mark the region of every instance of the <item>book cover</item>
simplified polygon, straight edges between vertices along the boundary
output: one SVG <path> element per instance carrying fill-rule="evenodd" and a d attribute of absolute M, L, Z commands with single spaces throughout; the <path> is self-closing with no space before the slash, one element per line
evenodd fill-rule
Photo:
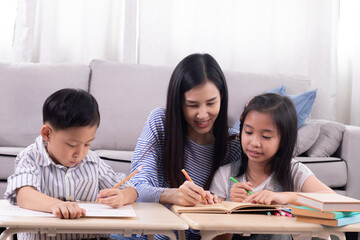
<path fill-rule="evenodd" d="M 322 211 L 312 208 L 305 206 L 298 206 L 296 207 L 291 207 L 291 213 L 298 216 L 300 215 L 303 216 L 314 217 L 326 219 L 337 219 L 345 217 L 347 217 L 355 215 L 360 214 L 360 212 L 351 212 L 331 211 Z"/>
<path fill-rule="evenodd" d="M 297 200 L 298 204 L 310 207 L 318 210 L 325 211 L 360 211 L 360 200 L 334 193 L 298 193 Z"/>
<path fill-rule="evenodd" d="M 250 203 L 232 202 L 226 201 L 222 201 L 224 202 L 213 204 L 206 204 L 201 203 L 195 206 L 191 206 L 191 207 L 186 206 L 172 205 L 171 208 L 174 211 L 178 213 L 222 213 L 245 212 L 250 212 L 275 211 L 278 209 L 278 205 L 269 205 Z"/>
<path fill-rule="evenodd" d="M 351 216 L 337 219 L 325 219 L 312 217 L 304 216 L 296 216 L 296 220 L 305 222 L 314 223 L 320 224 L 328 226 L 338 227 L 347 225 L 360 222 L 360 216 L 359 214 Z"/>

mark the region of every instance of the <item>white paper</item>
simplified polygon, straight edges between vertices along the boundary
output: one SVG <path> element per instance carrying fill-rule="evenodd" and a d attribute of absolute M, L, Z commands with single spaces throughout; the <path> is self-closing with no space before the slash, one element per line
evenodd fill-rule
<path fill-rule="evenodd" d="M 0 203 L 0 216 L 22 216 L 41 217 L 56 217 L 53 214 L 44 212 L 30 210 L 18 207 L 18 206 L 10 204 L 9 202 L 5 200 L 1 200 Z"/>
<path fill-rule="evenodd" d="M 109 206 L 103 204 L 93 203 L 78 203 L 80 207 L 85 209 L 86 211 L 86 217 L 136 217 L 136 215 L 131 205 L 127 205 L 120 208 L 115 209 Z"/>
<path fill-rule="evenodd" d="M 131 205 L 127 205 L 117 209 L 111 207 L 106 205 L 94 203 L 78 203 L 80 207 L 86 209 L 86 217 L 136 217 L 135 211 L 133 209 Z M 0 216 L 20 216 L 43 217 L 56 217 L 53 214 L 44 212 L 30 210 L 18 207 L 18 206 L 10 204 L 7 200 L 0 200 Z"/>

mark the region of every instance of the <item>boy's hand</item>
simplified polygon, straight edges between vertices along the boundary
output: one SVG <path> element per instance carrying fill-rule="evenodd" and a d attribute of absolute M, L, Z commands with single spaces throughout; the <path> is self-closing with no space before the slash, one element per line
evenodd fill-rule
<path fill-rule="evenodd" d="M 240 182 L 238 183 L 234 183 L 231 188 L 230 191 L 230 201 L 237 202 L 243 202 L 250 194 L 246 191 L 252 191 L 252 185 L 250 182 L 242 183 L 244 182 Z"/>
<path fill-rule="evenodd" d="M 80 208 L 76 202 L 58 202 L 60 203 L 56 203 L 52 208 L 52 213 L 57 217 L 61 219 L 77 219 L 81 217 L 81 216 L 85 216 L 86 214 L 84 209 Z"/>
<path fill-rule="evenodd" d="M 120 189 L 104 189 L 100 191 L 98 195 L 99 201 L 99 203 L 104 204 L 110 206 L 114 208 L 118 208 L 122 207 L 125 203 L 125 197 L 123 193 Z"/>

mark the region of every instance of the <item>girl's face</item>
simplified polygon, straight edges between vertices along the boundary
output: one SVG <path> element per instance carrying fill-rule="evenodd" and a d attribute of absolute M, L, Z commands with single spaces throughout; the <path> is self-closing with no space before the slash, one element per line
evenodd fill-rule
<path fill-rule="evenodd" d="M 213 125 L 219 113 L 220 109 L 221 99 L 219 90 L 213 82 L 207 81 L 206 83 L 195 87 L 188 91 L 184 93 L 183 111 L 185 119 L 188 124 L 188 136 L 195 142 L 199 144 L 208 144 L 214 142 L 214 137 L 212 131 Z"/>
<path fill-rule="evenodd" d="M 250 111 L 245 119 L 243 128 L 241 134 L 242 147 L 245 153 L 248 157 L 250 162 L 264 163 L 265 164 L 269 162 L 273 157 L 276 153 L 279 147 L 280 141 L 280 135 L 275 124 L 273 122 L 270 115 L 271 114 L 254 111 Z"/>

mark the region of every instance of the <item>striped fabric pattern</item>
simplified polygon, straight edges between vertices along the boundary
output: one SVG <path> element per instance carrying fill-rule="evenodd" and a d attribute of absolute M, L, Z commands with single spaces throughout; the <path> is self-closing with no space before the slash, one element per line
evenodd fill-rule
<path fill-rule="evenodd" d="M 125 174 L 121 173 L 115 173 L 112 168 L 102 161 L 94 151 L 88 151 L 87 156 L 78 164 L 68 168 L 59 164 L 55 164 L 46 151 L 42 137 L 40 135 L 34 144 L 30 145 L 18 155 L 15 161 L 15 173 L 8 178 L 8 185 L 4 197 L 9 200 L 12 204 L 16 204 L 16 189 L 25 186 L 32 186 L 39 191 L 49 196 L 65 201 L 95 201 L 98 193 L 101 189 L 110 188 L 125 178 Z M 58 234 L 54 239 L 86 239 L 93 236 L 78 234 Z M 44 239 L 47 237 L 43 234 L 39 234 L 21 233 L 21 239 Z M 120 187 L 123 188 L 133 186 L 131 182 L 128 181 Z"/>
<path fill-rule="evenodd" d="M 156 108 L 150 115 L 138 140 L 131 164 L 132 172 L 140 166 L 144 166 L 143 170 L 136 174 L 131 180 L 136 187 L 139 193 L 138 201 L 149 202 L 159 202 L 159 198 L 162 192 L 168 187 L 168 183 L 164 180 L 164 172 L 157 166 L 161 161 L 164 142 L 164 132 L 165 108 Z M 185 160 L 184 165 L 185 169 L 195 183 L 203 188 L 210 174 L 212 164 L 213 152 L 213 144 L 203 145 L 199 145 L 188 138 L 185 147 Z M 225 160 L 225 164 L 231 162 L 238 160 L 240 157 L 240 144 L 238 140 L 231 140 L 230 147 Z M 195 231 L 186 231 L 186 239 L 200 239 L 200 235 Z M 155 239 L 169 239 L 165 236 L 155 235 Z M 230 129 L 228 134 L 234 134 L 236 130 Z M 182 174 L 181 172 L 176 174 Z"/>

